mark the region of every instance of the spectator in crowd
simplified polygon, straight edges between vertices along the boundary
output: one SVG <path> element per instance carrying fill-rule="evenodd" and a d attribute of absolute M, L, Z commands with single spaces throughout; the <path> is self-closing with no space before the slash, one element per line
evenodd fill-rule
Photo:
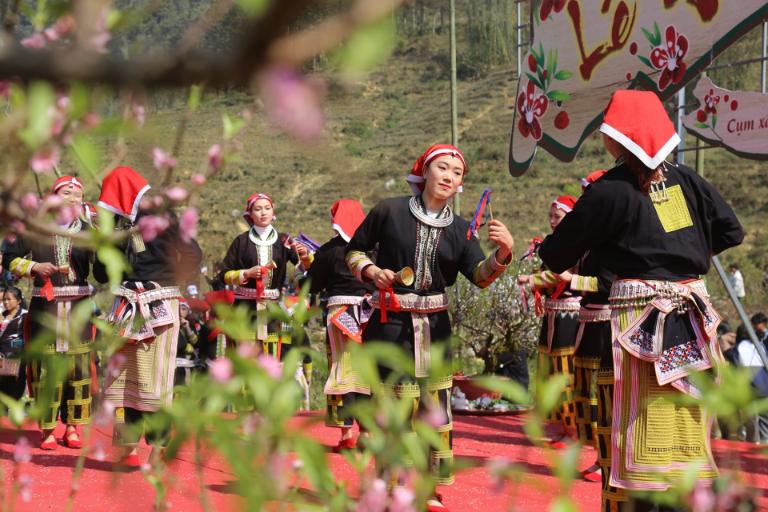
<path fill-rule="evenodd" d="M 760 398 L 768 398 L 768 373 L 754 343 L 747 337 L 740 340 L 737 347 L 739 365 L 751 369 L 753 376 L 751 382 L 756 394 Z M 768 414 L 764 413 L 756 416 L 747 422 L 746 429 L 746 439 L 760 443 L 768 442 Z M 763 313 L 757 313 L 751 317 L 751 322 L 759 343 L 766 349 L 766 338 L 768 338 L 768 317 Z"/>
<path fill-rule="evenodd" d="M 735 293 L 739 300 L 743 302 L 745 298 L 745 289 L 743 276 L 739 269 L 738 265 L 735 263 L 731 263 L 730 268 L 730 272 L 729 280 L 731 285 L 735 292 Z"/>
<path fill-rule="evenodd" d="M 736 344 L 738 340 L 737 335 L 733 330 L 728 322 L 724 321 L 717 328 L 718 341 L 724 357 L 731 365 L 738 366 L 738 353 L 736 349 Z"/>
<path fill-rule="evenodd" d="M 24 348 L 24 331 L 23 326 L 27 311 L 21 290 L 17 287 L 13 286 L 7 288 L 1 293 L 3 308 L 2 322 L 0 324 L 0 364 L 0 392 L 7 395 L 16 400 L 22 399 L 26 388 L 26 364 L 20 361 L 22 352 Z"/>

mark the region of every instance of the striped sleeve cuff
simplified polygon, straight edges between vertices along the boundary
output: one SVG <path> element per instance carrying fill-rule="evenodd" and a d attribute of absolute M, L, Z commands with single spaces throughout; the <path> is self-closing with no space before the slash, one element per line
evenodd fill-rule
<path fill-rule="evenodd" d="M 32 276 L 32 269 L 37 262 L 28 259 L 17 257 L 11 261 L 9 270 L 15 275 L 21 277 L 28 276 Z"/>
<path fill-rule="evenodd" d="M 598 282 L 597 277 L 593 276 L 584 276 L 573 274 L 570 285 L 571 290 L 583 292 L 587 292 L 594 293 L 598 291 Z"/>
<path fill-rule="evenodd" d="M 358 280 L 364 281 L 362 273 L 365 268 L 375 263 L 362 251 L 350 251 L 346 256 L 346 262 L 348 267 Z"/>
<path fill-rule="evenodd" d="M 545 288 L 550 288 L 556 286 L 560 280 L 557 274 L 549 270 L 545 270 L 537 274 L 533 274 L 533 286 L 540 289 Z"/>
<path fill-rule="evenodd" d="M 498 262 L 495 250 L 491 255 L 487 257 L 484 261 L 478 264 L 473 273 L 472 282 L 480 288 L 484 288 L 488 286 L 502 274 L 506 269 L 511 259 L 511 255 L 504 263 Z"/>
<path fill-rule="evenodd" d="M 232 285 L 244 285 L 247 280 L 245 277 L 245 270 L 234 270 L 225 272 L 224 277 L 225 284 Z"/>

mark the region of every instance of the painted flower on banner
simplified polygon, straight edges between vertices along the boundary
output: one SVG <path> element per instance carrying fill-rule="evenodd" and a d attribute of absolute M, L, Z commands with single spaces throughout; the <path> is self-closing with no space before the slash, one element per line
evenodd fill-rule
<path fill-rule="evenodd" d="M 683 34 L 679 33 L 675 27 L 670 25 L 665 29 L 665 38 L 664 43 L 653 48 L 650 54 L 650 60 L 653 67 L 661 72 L 658 82 L 658 89 L 661 91 L 665 90 L 670 84 L 678 84 L 682 79 L 686 71 L 687 67 L 683 60 L 687 53 L 689 45 L 688 40 Z"/>
<path fill-rule="evenodd" d="M 538 93 L 534 84 L 529 81 L 526 90 L 519 95 L 517 101 L 517 110 L 520 117 L 518 124 L 518 128 L 521 134 L 525 137 L 532 135 L 536 140 L 540 140 L 543 134 L 541 124 L 538 118 L 542 117 L 545 113 L 549 104 L 549 100 L 544 94 Z"/>
<path fill-rule="evenodd" d="M 704 111 L 709 114 L 717 114 L 717 106 L 720 101 L 721 97 L 715 94 L 714 89 L 710 89 L 709 93 L 705 95 L 704 102 Z"/>
<path fill-rule="evenodd" d="M 543 0 L 541 4 L 540 11 L 540 18 L 542 22 L 546 20 L 552 12 L 558 13 L 564 8 L 567 1 L 565 0 Z"/>

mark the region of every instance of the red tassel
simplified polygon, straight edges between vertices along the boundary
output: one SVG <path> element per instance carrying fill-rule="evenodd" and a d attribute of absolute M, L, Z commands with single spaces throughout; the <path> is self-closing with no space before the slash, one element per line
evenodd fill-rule
<path fill-rule="evenodd" d="M 40 295 L 48 301 L 54 301 L 54 288 L 52 282 L 50 278 L 46 278 L 43 286 L 41 287 L 40 291 Z"/>
<path fill-rule="evenodd" d="M 565 290 L 569 283 L 566 281 L 559 281 L 552 296 L 552 300 L 557 300 L 562 294 Z"/>
<path fill-rule="evenodd" d="M 394 312 L 400 312 L 400 305 L 392 287 L 385 289 L 379 289 L 380 305 L 380 322 L 383 324 L 388 322 L 387 315 L 387 311 L 388 309 Z"/>
<path fill-rule="evenodd" d="M 534 310 L 537 317 L 542 317 L 544 314 L 544 310 L 542 298 L 540 291 L 534 287 L 533 291 L 534 295 L 534 306 L 535 306 Z"/>

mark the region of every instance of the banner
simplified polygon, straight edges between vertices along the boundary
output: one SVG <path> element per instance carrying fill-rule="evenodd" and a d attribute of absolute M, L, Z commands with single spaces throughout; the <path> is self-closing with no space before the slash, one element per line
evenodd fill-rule
<path fill-rule="evenodd" d="M 723 147 L 740 156 L 752 159 L 768 160 L 768 95 L 755 92 L 732 91 L 717 87 L 709 77 L 702 77 L 693 92 L 700 105 L 698 109 L 684 117 L 683 124 L 689 132 L 711 144 Z"/>
<path fill-rule="evenodd" d="M 533 39 L 531 49 L 523 63 L 523 74 L 519 80 L 509 147 L 509 171 L 514 176 L 521 176 L 530 166 L 539 145 L 562 161 L 572 161 L 584 140 L 602 123 L 602 112 L 614 90 L 631 88 L 655 91 L 666 100 L 707 67 L 715 57 L 768 16 L 768 3 L 763 0 L 742 0 L 726 2 L 713 0 L 532 0 Z"/>

